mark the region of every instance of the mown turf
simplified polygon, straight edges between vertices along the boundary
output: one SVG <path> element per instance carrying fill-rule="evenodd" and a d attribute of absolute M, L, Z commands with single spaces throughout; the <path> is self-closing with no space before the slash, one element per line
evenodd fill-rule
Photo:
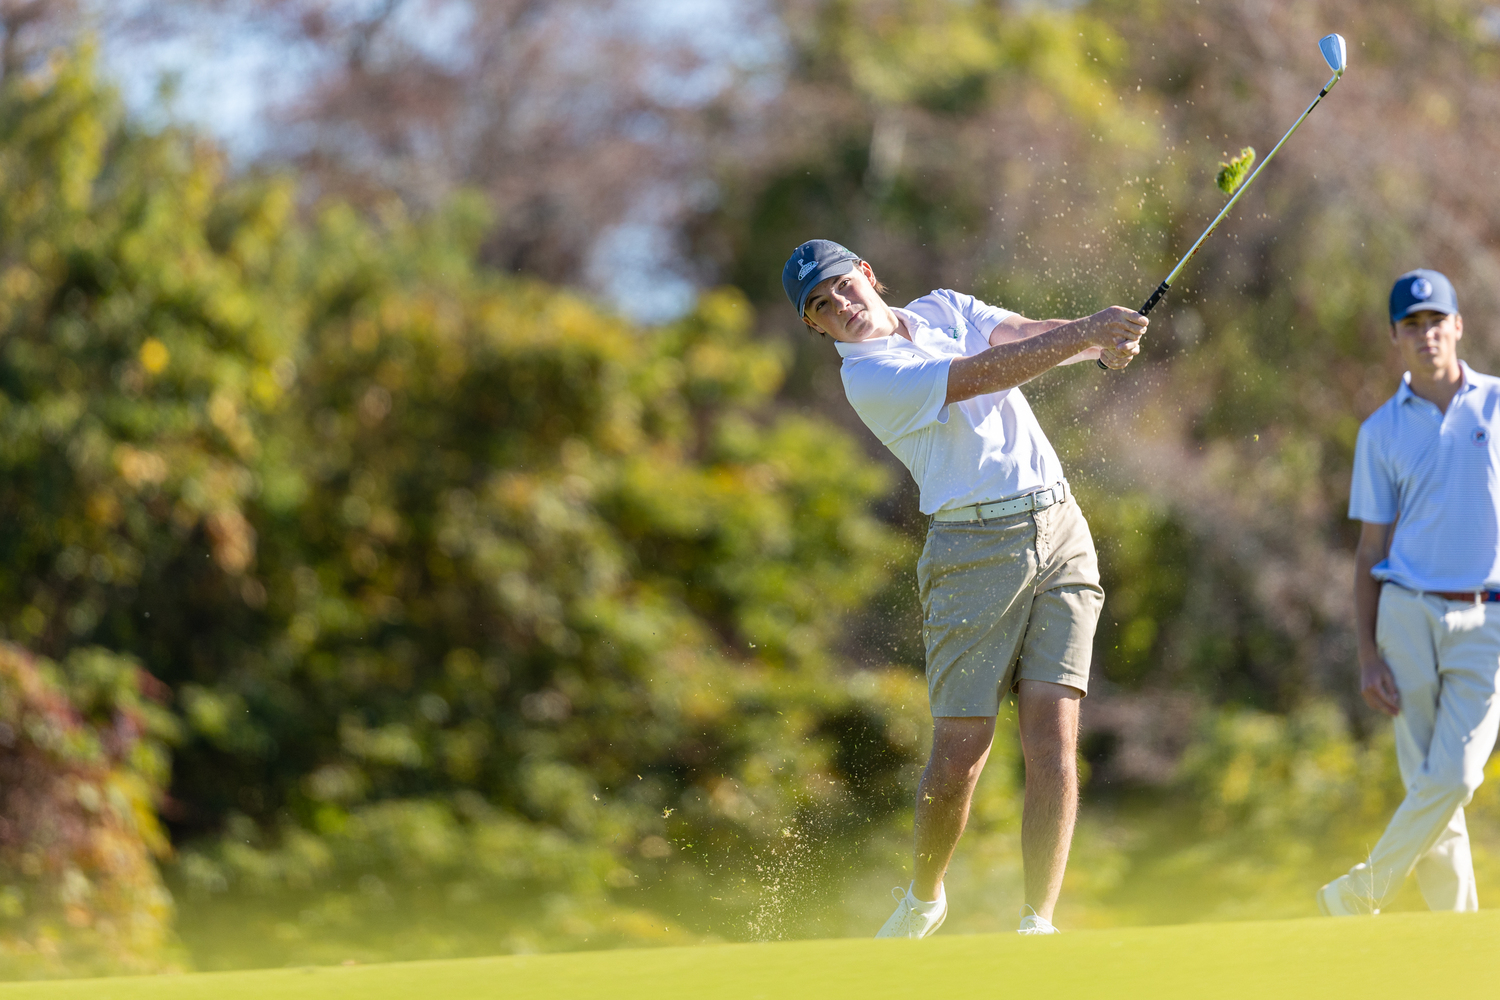
<path fill-rule="evenodd" d="M 564 954 L 380 965 L 0 985 L 0 999 L 176 1000 L 183 998 L 309 1000 L 405 1000 L 409 998 L 553 998 L 777 1000 L 930 996 L 951 1000 L 970 997 L 1111 1000 L 1115 998 L 1338 998 L 1493 997 L 1500 988 L 1500 910 L 1470 916 L 1407 914 L 1357 920 L 1301 920 L 1078 932 L 1051 939 L 1021 939 L 1014 935 L 941 936 L 926 942 L 820 941 Z"/>

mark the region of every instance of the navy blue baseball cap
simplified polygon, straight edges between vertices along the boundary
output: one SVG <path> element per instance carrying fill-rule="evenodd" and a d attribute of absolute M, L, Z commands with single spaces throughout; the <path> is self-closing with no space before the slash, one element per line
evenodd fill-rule
<path fill-rule="evenodd" d="M 1455 290 L 1450 281 L 1440 272 L 1428 269 L 1417 269 L 1403 274 L 1396 280 L 1390 293 L 1389 306 L 1390 320 L 1392 324 L 1415 312 L 1426 310 L 1452 315 L 1459 313 Z"/>
<path fill-rule="evenodd" d="M 829 278 L 846 274 L 856 269 L 861 259 L 851 251 L 839 244 L 828 240 L 814 239 L 804 243 L 793 252 L 783 268 L 782 280 L 784 289 L 800 317 L 803 313 L 808 296 L 819 283 Z"/>

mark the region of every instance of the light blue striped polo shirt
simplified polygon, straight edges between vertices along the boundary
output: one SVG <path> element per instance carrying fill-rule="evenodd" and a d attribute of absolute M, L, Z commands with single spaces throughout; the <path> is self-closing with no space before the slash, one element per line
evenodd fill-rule
<path fill-rule="evenodd" d="M 1411 391 L 1408 372 L 1397 392 L 1361 425 L 1356 445 L 1349 510 L 1350 518 L 1378 524 L 1397 523 L 1388 558 L 1372 568 L 1372 576 L 1415 590 L 1456 591 L 1500 588 L 1500 412 L 1500 378 L 1478 373 L 1461 362 L 1464 382 L 1445 413 Z"/>

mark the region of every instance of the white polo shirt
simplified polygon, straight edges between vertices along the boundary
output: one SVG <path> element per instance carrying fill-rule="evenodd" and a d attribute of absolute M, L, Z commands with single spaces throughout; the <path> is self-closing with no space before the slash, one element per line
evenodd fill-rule
<path fill-rule="evenodd" d="M 1446 412 L 1412 392 L 1408 372 L 1397 392 L 1362 424 L 1357 438 L 1349 508 L 1350 518 L 1378 524 L 1397 522 L 1388 558 L 1373 567 L 1371 576 L 1419 591 L 1463 591 L 1500 588 L 1500 439 L 1500 378 L 1475 372 L 1462 362 L 1463 383 Z"/>
<path fill-rule="evenodd" d="M 1010 312 L 947 289 L 939 289 L 895 310 L 906 322 L 912 341 L 898 335 L 856 343 L 836 343 L 843 360 L 841 374 L 847 398 L 866 425 L 909 469 L 920 489 L 919 507 L 925 514 L 1009 497 L 1046 488 L 1063 479 L 1062 466 L 1019 389 L 989 393 L 945 407 L 949 366 L 954 358 L 973 355 L 989 348 L 988 335 Z"/>

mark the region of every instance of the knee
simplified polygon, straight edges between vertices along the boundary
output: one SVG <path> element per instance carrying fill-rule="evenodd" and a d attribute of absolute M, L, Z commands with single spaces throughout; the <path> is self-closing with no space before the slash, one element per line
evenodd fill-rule
<path fill-rule="evenodd" d="M 1027 783 L 1040 782 L 1048 784 L 1060 784 L 1075 781 L 1077 773 L 1077 763 L 1076 754 L 1070 753 L 1063 747 L 1047 747 L 1025 753 L 1025 772 Z"/>
<path fill-rule="evenodd" d="M 1484 778 L 1483 771 L 1477 771 L 1464 777 L 1461 782 L 1462 794 L 1461 807 L 1469 804 L 1478 788 L 1483 784 Z"/>
<path fill-rule="evenodd" d="M 976 782 L 983 768 L 984 758 L 962 753 L 934 753 L 928 764 L 929 780 L 937 786 L 935 790 L 942 794 L 956 794 Z"/>
<path fill-rule="evenodd" d="M 1458 807 L 1467 806 L 1484 780 L 1483 772 L 1477 770 L 1471 773 L 1448 771 L 1425 775 L 1421 783 L 1425 786 L 1424 791 L 1432 798 Z"/>

